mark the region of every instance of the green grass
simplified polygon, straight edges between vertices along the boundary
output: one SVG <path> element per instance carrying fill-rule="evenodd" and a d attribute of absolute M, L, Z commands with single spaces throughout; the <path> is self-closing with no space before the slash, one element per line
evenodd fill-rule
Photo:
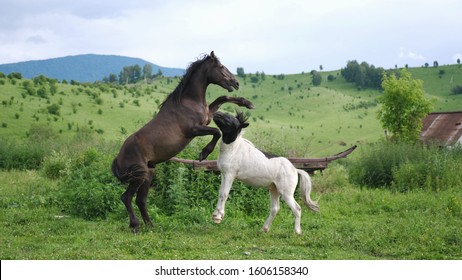
<path fill-rule="evenodd" d="M 323 193 L 320 201 L 321 212 L 316 215 L 304 208 L 302 214 L 303 235 L 297 236 L 293 231 L 293 216 L 284 204 L 269 233 L 260 232 L 266 216 L 249 216 L 229 210 L 221 225 L 214 224 L 211 218 L 212 208 L 198 211 L 193 222 L 179 215 L 166 216 L 161 214 L 151 205 L 150 211 L 155 224 L 153 229 L 142 227 L 140 234 L 134 235 L 128 229 L 124 211 L 103 220 L 89 221 L 75 217 L 63 215 L 59 209 L 48 204 L 39 198 L 56 189 L 53 182 L 43 181 L 37 173 L 32 171 L 13 171 L 0 173 L 1 202 L 0 259 L 215 259 L 286 259 L 290 260 L 299 259 L 462 259 L 462 238 L 460 234 L 462 210 L 452 211 L 451 200 L 460 204 L 460 190 L 430 194 L 426 192 L 396 193 L 385 190 L 362 190 L 352 187 L 335 188 Z M 231 197 L 228 203 L 228 210 L 236 200 Z M 258 205 L 266 210 L 268 204 Z M 319 177 L 315 180 L 327 180 Z"/>
<path fill-rule="evenodd" d="M 245 97 L 255 103 L 256 109 L 247 111 L 251 114 L 251 125 L 247 130 L 246 136 L 258 146 L 267 149 L 279 149 L 282 154 L 298 156 L 324 156 L 339 152 L 347 146 L 374 142 L 383 137 L 383 131 L 376 117 L 377 106 L 376 99 L 381 93 L 376 90 L 359 90 L 352 84 L 347 83 L 335 72 L 322 72 L 323 80 L 321 86 L 315 87 L 311 85 L 311 74 L 286 75 L 282 81 L 266 74 L 266 79 L 254 84 L 247 78 L 241 81 L 241 89 L 231 94 Z M 48 95 L 48 99 L 27 95 L 21 80 L 12 85 L 9 79 L 4 78 L 0 88 L 0 98 L 2 102 L 0 135 L 7 137 L 24 137 L 33 123 L 40 123 L 50 126 L 65 139 L 71 139 L 79 129 L 88 128 L 99 131 L 104 139 L 121 140 L 150 120 L 160 104 L 179 82 L 177 80 L 159 79 L 148 85 L 143 84 L 104 89 L 104 87 L 76 86 L 59 84 L 56 95 Z M 429 98 L 433 98 L 436 111 L 459 110 L 462 106 L 462 95 L 450 95 L 450 88 L 462 83 L 462 69 L 455 65 L 432 68 L 410 68 L 413 77 L 424 80 L 424 87 Z M 227 93 L 219 87 L 213 85 L 208 88 L 207 99 L 211 102 L 214 98 Z M 60 116 L 48 114 L 46 107 L 52 104 L 60 104 Z M 238 107 L 226 103 L 221 109 L 232 112 Z M 330 83 L 326 77 L 331 73 L 338 78 Z M 442 68 L 446 72 L 440 79 L 438 74 Z M 98 96 L 98 103 L 93 96 Z"/>

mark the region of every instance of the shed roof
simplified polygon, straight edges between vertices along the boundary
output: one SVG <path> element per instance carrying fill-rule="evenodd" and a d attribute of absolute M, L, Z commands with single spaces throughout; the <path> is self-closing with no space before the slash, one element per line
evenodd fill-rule
<path fill-rule="evenodd" d="M 436 112 L 428 114 L 423 120 L 423 125 L 421 135 L 421 139 L 425 142 L 435 142 L 444 145 L 452 145 L 458 142 L 462 144 L 462 110 L 457 112 Z"/>

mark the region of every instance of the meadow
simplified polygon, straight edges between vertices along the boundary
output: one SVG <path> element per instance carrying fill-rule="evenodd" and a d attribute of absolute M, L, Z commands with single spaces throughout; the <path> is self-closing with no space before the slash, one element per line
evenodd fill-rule
<path fill-rule="evenodd" d="M 0 78 L 1 121 L 0 134 L 0 206 L 1 212 L 0 259 L 462 259 L 462 253 L 462 179 L 462 151 L 383 143 L 383 131 L 376 118 L 378 90 L 360 90 L 344 81 L 338 71 L 324 72 L 321 86 L 313 87 L 309 73 L 260 77 L 257 83 L 249 77 L 241 80 L 241 89 L 233 94 L 246 97 L 258 107 L 253 110 L 244 110 L 251 118 L 245 136 L 263 149 L 286 156 L 319 157 L 334 154 L 356 144 L 359 149 L 348 157 L 331 164 L 328 169 L 313 176 L 314 185 L 313 198 L 319 201 L 321 212 L 316 214 L 302 208 L 302 236 L 293 233 L 293 216 L 284 203 L 268 234 L 260 230 L 269 212 L 269 199 L 267 191 L 235 183 L 227 205 L 227 217 L 217 226 L 211 219 L 220 182 L 219 174 L 197 171 L 177 163 L 160 163 L 148 203 L 155 228 L 142 227 L 139 234 L 133 235 L 129 229 L 125 210 L 119 198 L 124 189 L 111 175 L 109 166 L 123 140 L 152 117 L 165 97 L 179 82 L 173 78 L 159 78 L 148 84 L 117 86 L 102 84 L 77 84 L 57 83 L 44 78 L 33 80 Z M 451 87 L 462 84 L 462 70 L 456 65 L 409 69 L 415 78 L 423 79 L 427 96 L 433 100 L 435 111 L 449 111 L 462 109 L 462 95 L 450 95 Z M 195 140 L 180 156 L 196 160 L 201 148 L 208 139 Z M 207 95 L 208 101 L 226 93 L 220 88 L 210 85 Z M 226 105 L 222 110 L 234 112 L 236 106 Z M 337 78 L 332 81 L 326 81 L 329 74 Z M 216 149 L 211 158 L 218 156 Z"/>

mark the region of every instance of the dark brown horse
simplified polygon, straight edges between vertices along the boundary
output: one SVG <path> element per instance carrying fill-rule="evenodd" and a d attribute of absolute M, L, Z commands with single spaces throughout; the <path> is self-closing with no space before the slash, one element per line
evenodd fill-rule
<path fill-rule="evenodd" d="M 146 207 L 148 192 L 154 174 L 150 169 L 157 164 L 165 161 L 176 155 L 186 147 L 195 136 L 213 135 L 212 140 L 204 147 L 199 156 L 200 161 L 205 159 L 213 150 L 221 135 L 219 129 L 206 126 L 212 121 L 213 115 L 223 103 L 229 102 L 252 109 L 254 105 L 249 101 L 240 97 L 221 96 L 208 106 L 205 96 L 207 86 L 212 83 L 222 87 L 230 92 L 239 88 L 239 83 L 226 67 L 222 65 L 212 50 L 211 54 L 191 64 L 176 89 L 163 102 L 157 115 L 143 127 L 126 139 L 112 165 L 112 172 L 121 182 L 128 185 L 127 190 L 122 194 L 121 198 L 127 209 L 130 222 L 129 227 L 136 233 L 139 229 L 139 221 L 135 214 L 132 204 L 133 197 L 136 193 L 136 201 L 145 225 L 153 226 Z"/>

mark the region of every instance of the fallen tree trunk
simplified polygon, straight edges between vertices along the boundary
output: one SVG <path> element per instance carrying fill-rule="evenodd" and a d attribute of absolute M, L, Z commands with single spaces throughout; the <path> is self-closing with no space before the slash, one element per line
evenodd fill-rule
<path fill-rule="evenodd" d="M 287 158 L 292 162 L 296 168 L 305 170 L 309 173 L 312 173 L 317 170 L 321 171 L 327 168 L 329 163 L 333 161 L 341 158 L 345 158 L 355 150 L 357 146 L 356 145 L 348 149 L 335 155 L 321 158 Z M 169 160 L 185 164 L 191 165 L 193 169 L 202 169 L 208 171 L 218 171 L 217 164 L 217 160 L 206 160 L 202 161 L 185 159 L 174 157 Z"/>

